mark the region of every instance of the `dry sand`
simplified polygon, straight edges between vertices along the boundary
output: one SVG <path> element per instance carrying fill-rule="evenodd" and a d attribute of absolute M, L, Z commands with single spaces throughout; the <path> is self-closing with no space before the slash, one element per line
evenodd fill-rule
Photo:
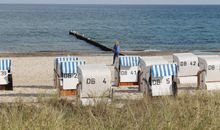
<path fill-rule="evenodd" d="M 28 54 L 1 54 L 0 56 L 5 57 L 12 57 L 12 65 L 13 63 L 12 70 L 13 78 L 14 90 L 12 91 L 0 91 L 0 102 L 11 102 L 16 101 L 19 99 L 24 101 L 25 102 L 36 102 L 38 97 L 43 95 L 46 97 L 50 96 L 57 93 L 56 87 L 55 89 L 54 86 L 54 61 L 55 57 L 62 55 L 64 54 L 62 53 L 38 53 L 30 54 L 26 53 Z M 113 58 L 111 53 L 101 53 L 103 52 L 95 54 L 94 53 L 88 54 L 90 53 L 84 54 L 77 54 L 78 56 L 82 58 L 89 64 L 104 64 L 108 65 L 112 72 L 112 80 L 114 74 L 113 72 L 112 59 Z M 162 54 L 164 58 L 168 60 L 171 64 L 172 60 L 172 56 L 170 55 L 166 55 L 167 53 L 166 54 Z M 159 55 L 161 54 L 155 53 L 151 53 L 148 55 Z M 134 52 L 130 54 L 139 54 Z M 67 53 L 70 54 L 72 53 Z"/>

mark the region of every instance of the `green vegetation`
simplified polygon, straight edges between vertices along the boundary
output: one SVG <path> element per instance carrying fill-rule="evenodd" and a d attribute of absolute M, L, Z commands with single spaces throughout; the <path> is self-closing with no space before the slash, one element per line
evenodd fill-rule
<path fill-rule="evenodd" d="M 151 99 L 147 98 L 140 101 L 134 101 L 122 102 L 124 103 L 123 107 L 116 107 L 117 102 L 109 105 L 105 104 L 99 104 L 95 106 L 82 106 L 75 104 L 75 105 L 69 101 L 63 100 L 59 100 L 55 98 L 48 101 L 41 101 L 36 104 L 26 104 L 19 102 L 12 104 L 0 104 L 0 129 L 2 130 L 6 129 L 13 130 L 57 130 L 88 129 L 115 129 L 119 130 L 123 129 L 125 130 L 130 129 L 159 130 L 195 130 L 220 129 L 220 97 L 219 93 L 211 94 L 207 92 L 202 92 L 191 95 L 189 94 L 183 94 L 174 99 L 173 97 L 159 97 Z"/>

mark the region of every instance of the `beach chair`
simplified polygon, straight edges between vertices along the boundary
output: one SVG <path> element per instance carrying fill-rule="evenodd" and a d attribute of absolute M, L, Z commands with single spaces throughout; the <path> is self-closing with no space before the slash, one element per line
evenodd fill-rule
<path fill-rule="evenodd" d="M 198 87 L 202 89 L 213 90 L 220 90 L 220 61 L 220 57 L 212 57 L 208 56 L 210 57 L 199 57 L 199 65 L 198 82 Z"/>
<path fill-rule="evenodd" d="M 168 64 L 168 61 L 166 60 L 161 56 L 143 56 L 145 57 L 141 57 L 140 60 L 140 71 L 138 73 L 139 90 L 140 91 L 145 93 L 146 89 L 146 84 L 147 86 L 146 82 L 142 79 L 146 78 L 149 79 L 150 75 L 150 67 L 151 69 L 152 65 L 163 64 Z"/>
<path fill-rule="evenodd" d="M 80 66 L 78 68 L 78 77 L 79 81 L 78 94 L 79 99 L 82 105 L 95 105 L 96 103 L 103 102 L 107 102 L 111 101 L 111 97 L 110 99 L 111 93 L 111 72 L 107 66 L 106 65 L 98 64 L 86 64 L 88 65 Z"/>
<path fill-rule="evenodd" d="M 12 60 L 8 58 L 4 58 L 0 59 L 0 89 L 3 90 L 13 90 L 13 85 L 12 72 L 12 68 L 11 70 L 12 66 Z"/>
<path fill-rule="evenodd" d="M 165 62 L 168 62 L 162 58 L 157 57 L 155 61 L 155 58 L 154 60 L 150 58 L 145 58 L 145 64 L 141 66 L 141 70 L 139 75 L 140 77 L 140 83 L 139 87 L 141 91 L 142 91 L 146 94 L 152 96 L 159 96 L 172 95 L 176 95 L 177 91 L 176 80 L 177 71 L 176 70 L 177 67 L 176 64 L 171 64 Z M 167 64 L 160 64 L 163 62 Z M 151 61 L 146 60 L 148 59 L 151 59 Z M 151 63 L 146 63 L 149 62 Z"/>
<path fill-rule="evenodd" d="M 120 57 L 116 60 L 115 67 L 115 85 L 119 87 L 127 87 L 136 85 L 137 87 L 138 83 L 138 72 L 140 68 L 139 69 L 139 65 L 140 57 L 138 56 L 118 56 Z"/>
<path fill-rule="evenodd" d="M 55 85 L 57 88 L 60 96 L 73 96 L 77 94 L 78 75 L 77 71 L 78 67 L 78 66 L 86 64 L 85 63 L 85 61 L 80 59 L 76 57 L 72 57 L 68 56 L 69 57 L 59 57 L 55 59 L 55 67 L 54 72 L 55 80 Z"/>
<path fill-rule="evenodd" d="M 191 53 L 174 53 L 173 56 L 173 63 L 175 63 L 177 64 L 178 78 L 177 77 L 178 88 L 197 88 L 197 80 L 198 76 L 197 76 L 199 68 L 198 63 L 198 56 L 195 55 Z"/>

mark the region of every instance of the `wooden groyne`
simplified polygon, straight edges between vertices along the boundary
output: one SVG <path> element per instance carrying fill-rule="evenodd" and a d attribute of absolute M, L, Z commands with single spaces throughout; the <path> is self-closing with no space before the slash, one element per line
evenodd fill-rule
<path fill-rule="evenodd" d="M 73 30 L 69 31 L 69 35 L 73 35 L 74 36 L 78 39 L 82 40 L 90 44 L 99 48 L 104 51 L 113 51 L 113 49 L 101 44 L 96 41 L 92 40 L 94 39 L 88 38 L 86 36 L 75 31 L 71 31 Z M 120 55 L 125 55 L 121 53 L 120 53 Z"/>

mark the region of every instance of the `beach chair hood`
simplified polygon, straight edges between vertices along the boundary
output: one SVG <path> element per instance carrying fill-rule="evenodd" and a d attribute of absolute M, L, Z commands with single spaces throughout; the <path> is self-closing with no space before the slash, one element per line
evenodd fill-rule
<path fill-rule="evenodd" d="M 71 74 L 69 73 L 73 74 L 71 73 L 77 73 L 77 69 L 79 68 L 76 68 L 80 65 L 84 65 L 85 63 L 85 61 L 64 61 L 66 62 L 62 61 L 61 64 L 61 73 L 66 74 Z"/>
<path fill-rule="evenodd" d="M 177 65 L 175 64 L 163 64 L 159 65 L 153 65 L 151 68 L 151 76 L 154 77 L 159 77 L 172 76 L 177 74 Z"/>
<path fill-rule="evenodd" d="M 11 68 L 11 63 L 12 65 L 11 60 L 12 59 L 0 59 L 0 71 L 10 70 L 9 69 Z"/>
<path fill-rule="evenodd" d="M 119 58 L 119 62 L 120 66 L 127 67 L 135 66 L 139 66 L 140 58 L 139 56 L 120 56 Z"/>

